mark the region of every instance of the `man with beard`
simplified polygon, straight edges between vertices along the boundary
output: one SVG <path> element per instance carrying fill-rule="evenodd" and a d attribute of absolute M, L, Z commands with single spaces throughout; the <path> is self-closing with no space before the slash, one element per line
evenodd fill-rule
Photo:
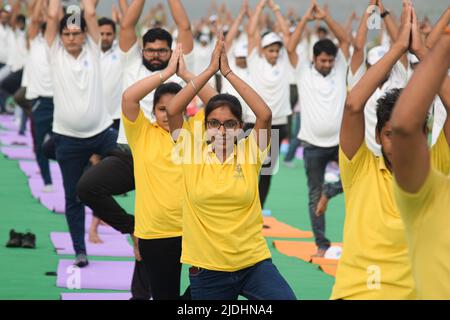
<path fill-rule="evenodd" d="M 134 169 L 132 155 L 126 139 L 123 125 L 121 123 L 119 133 L 118 148 L 109 154 L 111 155 L 97 165 L 87 170 L 78 183 L 77 191 L 79 198 L 91 208 L 98 217 L 122 233 L 133 235 L 135 223 L 134 216 L 129 214 L 114 200 L 113 196 L 126 193 L 135 189 Z M 143 48 L 141 49 L 136 33 L 135 27 L 143 10 L 145 0 L 134 0 L 129 7 L 123 8 L 124 17 L 121 21 L 121 29 L 119 41 L 120 54 L 123 70 L 123 89 L 127 88 L 138 81 L 164 70 L 167 66 L 172 54 L 172 36 L 165 29 L 155 28 L 150 30 L 143 36 Z M 182 45 L 184 55 L 190 53 L 193 47 L 193 37 L 190 27 L 190 21 L 180 0 L 169 0 L 168 3 L 179 32 L 178 40 Z M 132 294 L 135 299 L 149 299 L 151 295 L 151 290 L 147 275 L 138 249 L 137 238 L 133 236 L 136 262 L 132 286 Z M 147 119 L 153 120 L 153 92 L 141 100 L 141 106 Z M 175 76 L 166 81 L 181 83 L 181 79 Z"/>

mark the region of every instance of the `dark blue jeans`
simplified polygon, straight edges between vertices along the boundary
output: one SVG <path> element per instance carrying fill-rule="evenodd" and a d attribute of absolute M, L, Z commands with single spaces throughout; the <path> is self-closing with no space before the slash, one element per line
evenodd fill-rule
<path fill-rule="evenodd" d="M 34 149 L 36 157 L 41 173 L 45 185 L 49 185 L 53 183 L 52 182 L 49 166 L 49 162 L 48 158 L 44 154 L 43 149 L 43 145 L 45 137 L 52 134 L 53 112 L 54 111 L 53 98 L 44 97 L 40 97 L 33 101 L 32 113 L 34 129 L 35 140 L 34 141 Z"/>
<path fill-rule="evenodd" d="M 213 271 L 204 269 L 195 269 L 199 272 L 190 271 L 190 283 L 192 300 L 237 300 L 239 295 L 241 295 L 250 300 L 296 300 L 295 295 L 286 281 L 281 275 L 270 258 L 260 262 L 251 267 L 234 272 Z"/>
<path fill-rule="evenodd" d="M 289 148 L 284 160 L 285 162 L 289 162 L 293 161 L 296 154 L 297 149 L 301 146 L 301 142 L 297 137 L 301 127 L 301 121 L 300 112 L 295 112 L 295 113 L 292 120 L 294 121 L 294 131 L 290 132 L 289 147 Z"/>
<path fill-rule="evenodd" d="M 343 192 L 342 186 L 340 180 L 336 183 L 324 185 L 324 177 L 327 164 L 332 161 L 338 161 L 338 146 L 326 148 L 319 147 L 303 142 L 304 146 L 304 162 L 306 171 L 309 194 L 309 213 L 316 244 L 318 248 L 326 250 L 330 247 L 330 242 L 325 235 L 325 215 L 317 216 L 316 213 L 317 205 L 322 194 L 325 194 L 329 199 Z"/>
<path fill-rule="evenodd" d="M 76 254 L 86 253 L 85 240 L 85 215 L 84 204 L 76 197 L 76 187 L 78 182 L 89 162 L 90 157 L 94 154 L 104 156 L 110 151 L 116 147 L 117 133 L 114 129 L 110 128 L 93 137 L 89 138 L 76 138 L 55 134 L 56 158 L 61 169 L 65 194 L 65 213 L 74 248 Z"/>

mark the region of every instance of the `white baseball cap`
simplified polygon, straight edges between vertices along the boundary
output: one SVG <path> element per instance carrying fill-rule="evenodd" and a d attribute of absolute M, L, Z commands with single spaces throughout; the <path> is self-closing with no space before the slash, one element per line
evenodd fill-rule
<path fill-rule="evenodd" d="M 199 38 L 200 43 L 201 42 L 204 42 L 209 43 L 210 39 L 210 37 L 206 34 L 201 34 Z"/>
<path fill-rule="evenodd" d="M 262 48 L 265 48 L 273 44 L 278 43 L 282 45 L 283 45 L 283 42 L 280 36 L 277 34 L 273 32 L 271 32 L 267 34 L 262 38 L 261 45 Z"/>
<path fill-rule="evenodd" d="M 248 54 L 248 47 L 247 43 L 241 42 L 235 46 L 234 53 L 235 58 L 246 58 Z"/>
<path fill-rule="evenodd" d="M 389 51 L 389 47 L 385 46 L 377 46 L 373 48 L 368 52 L 367 60 L 368 64 L 372 66 L 374 65 L 383 58 L 385 54 Z"/>

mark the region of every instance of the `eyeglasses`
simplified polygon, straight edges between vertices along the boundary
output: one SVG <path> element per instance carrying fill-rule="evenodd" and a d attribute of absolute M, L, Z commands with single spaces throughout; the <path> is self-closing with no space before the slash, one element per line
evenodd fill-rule
<path fill-rule="evenodd" d="M 172 50 L 166 48 L 156 49 L 147 48 L 142 50 L 144 54 L 152 55 L 165 56 Z"/>
<path fill-rule="evenodd" d="M 222 123 L 219 121 L 214 119 L 212 120 L 208 120 L 206 123 L 208 128 L 210 129 L 214 129 L 219 130 L 222 126 L 227 130 L 231 129 L 235 129 L 238 126 L 239 122 L 235 120 L 228 120 L 223 123 Z"/>
<path fill-rule="evenodd" d="M 71 37 L 69 36 L 77 37 L 83 34 L 83 32 L 63 32 L 62 35 L 64 37 Z"/>

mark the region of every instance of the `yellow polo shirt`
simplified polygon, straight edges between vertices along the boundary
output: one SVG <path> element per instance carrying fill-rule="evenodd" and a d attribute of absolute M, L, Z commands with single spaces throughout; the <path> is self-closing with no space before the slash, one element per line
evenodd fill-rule
<path fill-rule="evenodd" d="M 172 161 L 172 149 L 174 145 L 170 133 L 146 119 L 141 109 L 135 122 L 130 121 L 122 114 L 122 118 L 128 142 L 133 154 L 136 193 L 135 206 L 135 228 L 134 235 L 141 239 L 154 239 L 178 237 L 182 235 L 182 203 L 183 199 L 182 180 L 182 169 Z"/>
<path fill-rule="evenodd" d="M 185 199 L 183 209 L 183 230 L 182 253 L 181 262 L 209 270 L 232 272 L 243 269 L 271 257 L 266 241 L 262 235 L 263 221 L 258 190 L 259 173 L 267 152 L 261 152 L 256 143 L 253 131 L 248 138 L 240 140 L 234 151 L 224 163 L 220 163 L 212 149 L 200 136 L 194 136 L 193 127 L 185 124 L 184 131 L 176 143 L 186 152 L 178 152 L 186 156 L 182 164 L 184 180 L 183 190 Z M 202 131 L 202 123 L 198 123 L 199 127 L 197 131 Z"/>
<path fill-rule="evenodd" d="M 395 197 L 405 225 L 412 263 L 413 273 L 417 289 L 417 298 L 422 299 L 450 299 L 450 175 L 450 148 L 442 132 L 432 151 L 433 167 L 421 189 L 415 194 L 404 192 L 396 183 L 395 188 Z"/>
<path fill-rule="evenodd" d="M 345 194 L 346 212 L 343 241 L 343 252 L 338 265 L 335 283 L 331 299 L 415 299 L 415 292 L 403 222 L 394 201 L 393 188 L 393 176 L 387 168 L 382 157 L 376 157 L 368 148 L 364 142 L 350 161 L 340 148 L 339 159 L 341 178 Z"/>

